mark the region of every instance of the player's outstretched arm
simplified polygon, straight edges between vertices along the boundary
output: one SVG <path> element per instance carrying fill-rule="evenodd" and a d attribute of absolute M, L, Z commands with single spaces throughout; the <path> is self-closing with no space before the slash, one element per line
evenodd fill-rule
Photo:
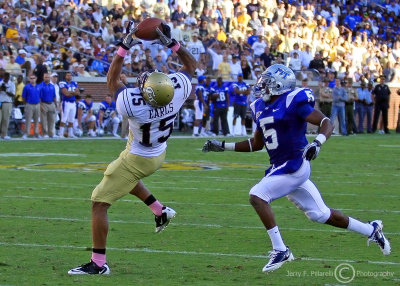
<path fill-rule="evenodd" d="M 126 34 L 122 41 L 117 44 L 119 47 L 116 54 L 114 56 L 107 75 L 107 86 L 111 94 L 115 94 L 120 88 L 125 85 L 120 81 L 120 76 L 122 69 L 124 58 L 129 50 L 133 46 L 141 43 L 141 41 L 135 37 L 134 33 L 135 33 L 137 29 L 134 25 L 133 21 L 129 21 L 128 25 L 126 29 Z"/>
<path fill-rule="evenodd" d="M 329 118 L 324 115 L 323 113 L 318 110 L 314 110 L 311 114 L 306 117 L 306 121 L 310 123 L 315 125 L 320 126 L 320 132 L 314 140 L 314 141 L 308 144 L 304 149 L 303 154 L 303 158 L 309 160 L 313 160 L 317 157 L 319 152 L 322 145 L 331 135 L 334 129 L 334 127 Z"/>
<path fill-rule="evenodd" d="M 244 152 L 248 152 L 259 151 L 264 147 L 263 136 L 257 129 L 253 137 L 247 140 L 234 143 L 226 143 L 225 141 L 211 140 L 207 140 L 204 145 L 202 151 L 205 152 L 220 152 L 227 151 Z"/>
<path fill-rule="evenodd" d="M 156 32 L 158 33 L 159 37 L 159 43 L 166 47 L 170 48 L 172 51 L 176 52 L 179 58 L 183 64 L 181 71 L 186 73 L 191 76 L 193 76 L 195 72 L 196 66 L 196 61 L 194 57 L 190 54 L 186 48 L 180 45 L 181 44 L 174 39 L 171 39 L 171 35 L 170 28 L 168 25 L 162 23 L 162 31 L 160 28 L 156 28 Z"/>

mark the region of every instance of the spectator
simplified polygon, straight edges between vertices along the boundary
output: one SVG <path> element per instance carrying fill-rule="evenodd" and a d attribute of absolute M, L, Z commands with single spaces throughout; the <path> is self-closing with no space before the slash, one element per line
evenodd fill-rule
<path fill-rule="evenodd" d="M 15 57 L 12 55 L 10 55 L 9 58 L 9 62 L 10 63 L 6 64 L 5 70 L 11 74 L 21 74 L 21 66 L 17 63 L 15 61 Z"/>
<path fill-rule="evenodd" d="M 329 118 L 330 118 L 331 114 L 332 104 L 332 90 L 333 90 L 329 85 L 329 81 L 326 77 L 323 81 L 323 85 L 319 87 L 319 93 L 320 99 L 319 104 L 319 108 L 322 113 Z"/>
<path fill-rule="evenodd" d="M 354 111 L 355 101 L 357 97 L 357 94 L 355 88 L 353 88 L 353 82 L 351 78 L 346 78 L 348 79 L 344 79 L 346 86 L 345 88 L 347 93 L 347 99 L 345 103 L 345 114 L 347 129 L 347 134 L 352 135 L 357 133 L 358 132 L 357 127 L 355 123 L 354 116 Z"/>
<path fill-rule="evenodd" d="M 374 114 L 372 132 L 375 133 L 377 129 L 378 122 L 380 114 L 382 113 L 383 127 L 385 134 L 390 134 L 388 127 L 388 112 L 390 97 L 390 91 L 389 87 L 385 83 L 385 76 L 381 75 L 379 78 L 379 84 L 376 85 L 372 92 L 374 99 L 375 108 L 374 109 Z"/>
<path fill-rule="evenodd" d="M 15 96 L 16 91 L 14 83 L 10 79 L 10 73 L 1 70 L 0 79 L 0 137 L 5 140 L 9 140 L 12 138 L 8 134 L 9 121 L 10 119 L 13 103 Z"/>
<path fill-rule="evenodd" d="M 187 16 L 185 12 L 184 13 L 180 4 L 178 4 L 176 9 L 175 11 L 171 13 L 171 19 L 172 21 L 176 20 L 178 25 L 180 26 L 184 21 L 186 17 Z"/>
<path fill-rule="evenodd" d="M 192 41 L 191 41 L 187 44 L 187 48 L 188 50 L 193 56 L 196 60 L 198 62 L 202 60 L 203 60 L 205 51 L 203 44 L 203 43 L 198 40 L 198 33 L 193 33 L 192 36 Z"/>
<path fill-rule="evenodd" d="M 221 77 L 223 78 L 221 79 L 230 79 L 231 77 L 231 68 L 229 63 L 228 62 L 228 56 L 231 61 L 232 57 L 231 55 L 227 56 L 225 53 L 224 53 L 222 61 L 218 64 L 218 76 Z"/>
<path fill-rule="evenodd" d="M 23 105 L 23 100 L 22 95 L 23 89 L 25 85 L 23 81 L 23 77 L 22 75 L 18 75 L 17 77 L 16 90 L 15 95 L 15 99 L 14 103 L 15 107 L 20 107 L 18 106 Z"/>
<path fill-rule="evenodd" d="M 358 118 L 358 133 L 362 134 L 364 131 L 363 122 L 364 124 L 364 105 L 368 96 L 371 100 L 371 95 L 366 87 L 366 83 L 365 81 L 361 81 L 360 86 L 361 87 L 357 89 L 357 96 L 355 104 L 355 112 Z"/>
<path fill-rule="evenodd" d="M 54 132 L 55 128 L 56 104 L 56 94 L 54 85 L 50 81 L 50 73 L 44 73 L 43 78 L 43 82 L 38 85 L 39 90 L 40 102 L 40 109 L 41 113 L 40 116 L 40 120 L 42 125 L 43 135 L 44 138 L 54 138 L 55 136 Z"/>
<path fill-rule="evenodd" d="M 266 46 L 263 53 L 260 56 L 260 58 L 263 64 L 265 69 L 272 65 L 273 60 L 274 62 L 274 57 L 270 52 L 270 48 L 267 46 Z"/>
<path fill-rule="evenodd" d="M 251 47 L 253 51 L 253 55 L 256 57 L 260 57 L 264 52 L 267 45 L 265 41 L 263 36 L 258 36 L 258 37 L 257 41 L 254 42 Z"/>
<path fill-rule="evenodd" d="M 236 55 L 234 55 L 233 57 L 232 55 L 232 60 L 233 61 L 229 62 L 231 70 L 231 77 L 232 79 L 237 80 L 239 74 L 242 74 L 242 78 L 243 76 L 242 68 L 241 66 L 241 62 L 239 61 L 240 57 Z"/>
<path fill-rule="evenodd" d="M 17 23 L 15 21 L 11 21 L 10 23 L 10 27 L 6 29 L 5 38 L 12 41 L 17 42 L 20 36 L 18 30 Z"/>
<path fill-rule="evenodd" d="M 36 77 L 37 78 L 36 83 L 39 84 L 43 81 L 44 74 L 47 73 L 48 73 L 47 67 L 43 64 L 43 56 L 41 55 L 36 55 L 34 58 L 36 66 L 33 71 L 33 73 Z"/>
<path fill-rule="evenodd" d="M 341 81 L 338 77 L 335 80 L 335 86 L 332 91 L 332 107 L 330 121 L 331 121 L 333 125 L 337 116 L 338 117 L 339 123 L 339 128 L 343 136 L 347 135 L 346 121 L 345 116 L 345 103 L 347 99 L 347 93 L 345 89 L 341 86 Z"/>
<path fill-rule="evenodd" d="M 167 4 L 163 2 L 165 1 L 163 0 L 158 0 L 153 7 L 153 9 L 154 17 L 162 19 L 165 19 L 165 17 L 170 15 L 170 10 Z"/>
<path fill-rule="evenodd" d="M 22 96 L 24 100 L 25 108 L 24 107 L 25 123 L 25 132 L 21 139 L 26 139 L 30 136 L 31 132 L 31 121 L 33 118 L 34 134 L 36 138 L 40 138 L 39 129 L 40 107 L 40 91 L 38 86 L 35 81 L 37 80 L 36 76 L 32 74 L 29 78 L 29 83 L 24 87 Z"/>

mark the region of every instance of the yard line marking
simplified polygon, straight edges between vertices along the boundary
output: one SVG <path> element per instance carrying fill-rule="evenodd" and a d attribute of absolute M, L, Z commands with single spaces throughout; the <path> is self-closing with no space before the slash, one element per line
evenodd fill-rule
<path fill-rule="evenodd" d="M 0 157 L 35 157 L 54 156 L 68 156 L 75 157 L 79 156 L 82 157 L 86 157 L 86 155 L 85 154 L 81 154 L 63 153 L 31 153 L 27 152 L 29 153 L 0 153 Z"/>
<path fill-rule="evenodd" d="M 213 206 L 217 206 L 240 207 L 250 207 L 250 204 L 230 203 L 213 203 L 191 202 L 183 202 L 169 201 L 165 201 L 165 204 L 186 205 L 190 205 Z M 49 200 L 68 200 L 87 201 L 91 200 L 88 198 L 77 198 L 65 197 L 33 196 L 5 195 L 1 197 L 8 198 L 30 199 Z M 391 210 L 369 209 L 365 210 L 365 209 L 338 208 L 337 208 L 337 210 L 346 211 L 370 212 L 385 213 L 400 213 L 400 210 Z M 138 200 L 121 199 L 117 201 L 123 202 L 136 203 L 142 203 L 142 201 Z M 274 205 L 273 207 L 278 209 L 283 208 L 287 207 L 278 206 Z M 346 195 L 348 194 L 343 194 Z"/>
<path fill-rule="evenodd" d="M 206 252 L 170 250 L 151 249 L 149 248 L 125 248 L 107 247 L 108 250 L 130 252 L 157 253 L 189 255 L 204 256 L 236 257 L 249 258 L 256 258 L 265 259 L 269 257 L 266 255 L 245 254 L 231 253 Z M 317 261 L 341 262 L 354 263 L 366 262 L 370 264 L 389 265 L 400 265 L 400 262 L 382 261 L 360 260 L 362 261 L 342 259 L 324 258 L 317 258 L 309 257 L 301 258 L 301 257 L 296 260 Z M 1 242 L 0 240 L 0 245 L 8 246 L 27 247 L 34 247 L 57 248 L 78 249 L 80 250 L 88 248 L 86 246 L 62 245 L 43 244 L 27 243 L 17 243 Z"/>
<path fill-rule="evenodd" d="M 0 215 L 0 218 L 14 218 L 21 219 L 44 220 L 66 221 L 83 222 L 90 222 L 90 219 L 77 218 L 55 217 L 26 216 L 12 215 Z M 246 229 L 266 229 L 261 226 L 236 226 L 232 225 L 226 226 L 218 224 L 205 224 L 183 223 L 176 223 L 175 221 L 174 225 L 179 226 L 204 227 L 202 228 L 223 228 Z M 308 232 L 312 231 L 312 232 L 345 233 L 351 233 L 347 230 L 333 229 L 324 229 L 302 228 L 284 227 L 280 227 L 281 230 L 293 231 Z M 109 220 L 110 223 L 131 224 L 136 224 L 153 225 L 153 222 L 136 221 L 116 220 Z M 386 235 L 400 235 L 400 232 L 385 232 Z"/>

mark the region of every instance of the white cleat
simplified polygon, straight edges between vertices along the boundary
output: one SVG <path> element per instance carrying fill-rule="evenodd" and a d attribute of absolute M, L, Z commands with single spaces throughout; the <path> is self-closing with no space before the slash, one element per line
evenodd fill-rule
<path fill-rule="evenodd" d="M 294 257 L 292 253 L 288 247 L 285 251 L 281 251 L 275 250 L 270 251 L 269 254 L 270 259 L 268 263 L 263 267 L 262 272 L 267 273 L 275 270 L 279 268 L 286 262 L 294 260 Z"/>
<path fill-rule="evenodd" d="M 155 220 L 156 224 L 155 232 L 158 233 L 164 230 L 170 222 L 170 220 L 176 216 L 176 212 L 171 208 L 164 206 L 162 209 L 162 215 L 160 216 L 155 216 Z"/>
<path fill-rule="evenodd" d="M 368 247 L 371 241 L 376 243 L 380 248 L 383 254 L 388 256 L 391 252 L 391 248 L 389 240 L 387 240 L 383 233 L 383 224 L 381 220 L 375 220 L 371 222 L 368 223 L 374 227 L 374 229 L 372 233 L 368 238 L 367 243 Z"/>

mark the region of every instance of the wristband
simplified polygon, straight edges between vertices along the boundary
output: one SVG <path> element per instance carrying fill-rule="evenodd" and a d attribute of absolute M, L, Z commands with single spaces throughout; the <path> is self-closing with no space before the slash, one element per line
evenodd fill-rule
<path fill-rule="evenodd" d="M 117 49 L 117 54 L 120 56 L 124 58 L 127 54 L 128 52 L 129 51 L 121 47 L 119 47 L 118 51 Z"/>
<path fill-rule="evenodd" d="M 324 134 L 320 133 L 315 139 L 317 141 L 322 145 L 324 142 L 325 144 L 326 138 L 326 136 Z"/>
<path fill-rule="evenodd" d="M 225 143 L 224 150 L 229 151 L 235 151 L 235 147 L 236 143 Z"/>
<path fill-rule="evenodd" d="M 252 146 L 250 138 L 249 137 L 248 141 L 250 152 L 253 152 Z"/>
<path fill-rule="evenodd" d="M 172 51 L 177 52 L 178 51 L 180 47 L 180 43 L 179 42 L 175 42 L 175 44 L 171 47 L 170 48 Z"/>
<path fill-rule="evenodd" d="M 320 125 L 321 128 L 323 123 L 325 120 L 331 120 L 327 117 L 325 117 L 321 120 Z"/>

